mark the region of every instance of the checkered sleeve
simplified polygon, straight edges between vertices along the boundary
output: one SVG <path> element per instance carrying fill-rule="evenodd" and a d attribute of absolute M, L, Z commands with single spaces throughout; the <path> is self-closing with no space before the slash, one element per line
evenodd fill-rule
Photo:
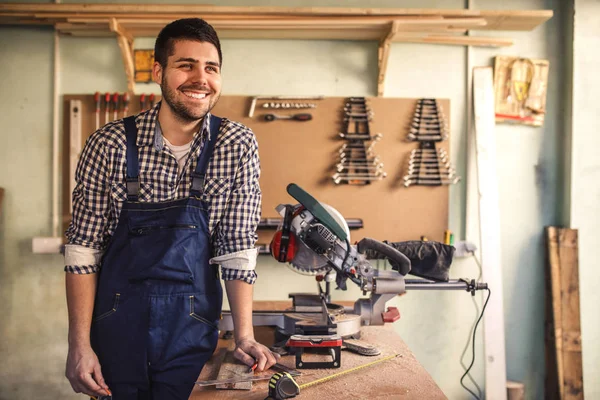
<path fill-rule="evenodd" d="M 241 270 L 222 268 L 222 279 L 226 281 L 229 280 L 241 280 L 250 284 L 255 284 L 257 277 L 257 273 L 253 270 Z"/>
<path fill-rule="evenodd" d="M 106 137 L 102 130 L 96 132 L 87 140 L 78 163 L 75 174 L 76 185 L 72 195 L 73 205 L 73 215 L 71 223 L 66 232 L 66 236 L 69 244 L 91 249 L 102 252 L 106 246 L 109 236 L 107 232 L 108 217 L 110 210 L 110 190 L 107 183 L 107 177 L 108 169 L 106 153 Z M 69 273 L 82 274 L 98 273 L 100 266 L 97 262 L 86 265 L 75 265 L 67 256 L 65 262 L 65 271 Z"/>
<path fill-rule="evenodd" d="M 260 166 L 258 150 L 258 144 L 254 135 L 247 127 L 243 129 L 248 129 L 246 142 L 233 180 L 230 198 L 221 218 L 220 223 L 216 225 L 215 255 L 218 256 L 254 248 L 257 238 L 256 230 L 260 220 L 262 195 L 259 184 L 260 172 Z M 252 270 L 229 270 L 223 267 L 223 279 L 240 279 L 252 284 L 256 279 L 256 273 Z"/>

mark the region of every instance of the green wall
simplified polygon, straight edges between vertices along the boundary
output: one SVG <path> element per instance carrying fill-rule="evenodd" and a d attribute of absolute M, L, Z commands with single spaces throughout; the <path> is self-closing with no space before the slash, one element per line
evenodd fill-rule
<path fill-rule="evenodd" d="M 0 76 L 2 120 L 0 158 L 0 186 L 6 190 L 0 222 L 0 305 L 4 315 L 0 353 L 0 398 L 24 399 L 38 396 L 76 398 L 64 376 L 67 324 L 61 256 L 31 253 L 31 237 L 51 235 L 51 197 L 53 38 L 52 29 L 0 26 Z M 572 207 L 565 182 L 564 142 L 571 132 L 564 129 L 569 110 L 565 106 L 565 93 L 571 90 L 568 70 L 570 46 L 563 34 L 571 15 L 556 0 L 472 1 L 474 9 L 555 9 L 555 17 L 532 32 L 494 32 L 489 35 L 514 37 L 516 45 L 503 49 L 472 49 L 472 66 L 490 65 L 498 53 L 551 60 L 547 121 L 543 128 L 500 125 L 496 127 L 500 205 L 507 362 L 507 379 L 525 382 L 528 398 L 543 399 L 544 357 L 544 259 L 543 226 L 563 222 L 562 211 Z M 376 42 L 316 41 L 226 40 L 222 42 L 224 57 L 224 94 L 256 95 L 261 94 L 347 96 L 376 96 L 377 66 L 377 46 Z M 393 326 L 450 399 L 469 399 L 458 382 L 463 372 L 459 360 L 476 314 L 471 296 L 461 292 L 413 292 L 389 304 L 398 306 L 403 318 Z M 461 47 L 409 44 L 392 44 L 384 93 L 389 97 L 435 97 L 451 99 L 451 152 L 458 174 L 466 178 L 467 97 L 467 50 Z M 126 82 L 118 46 L 114 38 L 60 38 L 60 94 L 126 91 Z M 582 308 L 586 377 L 586 398 L 600 397 L 600 386 L 587 371 L 597 371 L 597 348 L 598 318 L 592 307 L 599 302 L 590 285 L 599 278 L 591 260 L 582 256 Z M 255 299 L 285 300 L 289 292 L 314 290 L 313 280 L 296 274 L 263 255 L 259 260 Z M 466 179 L 450 189 L 449 228 L 465 239 Z M 337 6 L 336 1 L 228 1 L 218 5 Z M 478 269 L 474 259 L 457 259 L 452 268 L 453 277 L 477 277 Z M 402 7 L 463 8 L 464 1 L 403 1 Z M 355 1 L 344 2 L 347 7 L 398 7 L 398 1 Z M 479 334 L 474 376 L 483 387 L 482 348 Z M 335 299 L 353 299 L 361 294 L 354 289 L 346 293 L 335 293 Z M 137 84 L 136 93 L 158 92 L 158 86 Z M 136 39 L 135 48 L 151 48 L 153 39 Z M 577 1 L 578 5 L 591 8 L 594 2 Z M 592 74 L 588 64 L 582 72 Z M 411 212 L 400 208 L 388 212 Z"/>

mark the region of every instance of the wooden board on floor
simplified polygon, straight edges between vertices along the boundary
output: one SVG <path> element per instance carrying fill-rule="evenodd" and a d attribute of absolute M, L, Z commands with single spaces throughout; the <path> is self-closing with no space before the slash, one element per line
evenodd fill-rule
<path fill-rule="evenodd" d="M 574 229 L 546 227 L 549 258 L 548 266 L 553 308 L 550 332 L 555 334 L 549 336 L 550 340 L 554 335 L 554 340 L 546 343 L 546 352 L 551 351 L 551 356 L 546 358 L 551 362 L 548 366 L 548 377 L 554 377 L 556 382 L 546 380 L 547 391 L 557 387 L 561 399 L 583 399 L 582 349 L 581 341 L 579 289 L 578 258 L 578 232 Z"/>

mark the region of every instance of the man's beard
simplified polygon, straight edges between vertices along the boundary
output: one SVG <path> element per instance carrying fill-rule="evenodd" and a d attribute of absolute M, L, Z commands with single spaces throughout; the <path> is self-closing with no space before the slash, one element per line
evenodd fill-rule
<path fill-rule="evenodd" d="M 176 101 L 176 95 L 175 90 L 173 90 L 167 85 L 164 75 L 161 84 L 162 99 L 168 104 L 177 118 L 184 122 L 191 122 L 200 120 L 212 109 L 220 97 L 220 94 L 218 95 L 211 93 L 211 98 L 208 104 L 192 108 L 180 101 Z M 200 90 L 199 88 L 187 88 L 190 89 L 195 89 Z"/>

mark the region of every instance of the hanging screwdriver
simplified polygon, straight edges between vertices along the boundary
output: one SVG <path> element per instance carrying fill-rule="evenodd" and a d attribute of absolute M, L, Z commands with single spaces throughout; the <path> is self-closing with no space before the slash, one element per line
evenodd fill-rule
<path fill-rule="evenodd" d="M 153 108 L 155 104 L 155 94 L 153 93 L 151 93 L 149 97 L 150 108 Z"/>
<path fill-rule="evenodd" d="M 105 95 L 104 99 L 105 113 L 105 123 L 106 125 L 109 121 L 109 112 L 110 106 L 111 96 L 109 92 L 106 92 Z"/>
<path fill-rule="evenodd" d="M 308 113 L 298 113 L 300 114 L 286 115 L 268 114 L 264 114 L 263 118 L 267 121 L 272 121 L 280 119 L 289 119 L 299 121 L 307 121 L 312 120 L 312 114 Z"/>
<path fill-rule="evenodd" d="M 140 112 L 141 112 L 145 111 L 146 107 L 146 96 L 143 92 L 140 96 L 139 100 L 140 106 Z"/>
<path fill-rule="evenodd" d="M 118 118 L 119 99 L 119 94 L 115 92 L 113 95 L 112 101 L 113 103 L 113 120 L 117 120 Z"/>
<path fill-rule="evenodd" d="M 95 115 L 96 119 L 95 124 L 96 126 L 96 130 L 98 130 L 100 126 L 100 113 L 101 103 L 100 94 L 99 92 L 95 92 L 94 96 L 95 106 Z"/>
<path fill-rule="evenodd" d="M 127 115 L 129 110 L 129 101 L 130 101 L 128 92 L 125 92 L 122 97 L 123 101 L 123 117 L 124 119 Z"/>

